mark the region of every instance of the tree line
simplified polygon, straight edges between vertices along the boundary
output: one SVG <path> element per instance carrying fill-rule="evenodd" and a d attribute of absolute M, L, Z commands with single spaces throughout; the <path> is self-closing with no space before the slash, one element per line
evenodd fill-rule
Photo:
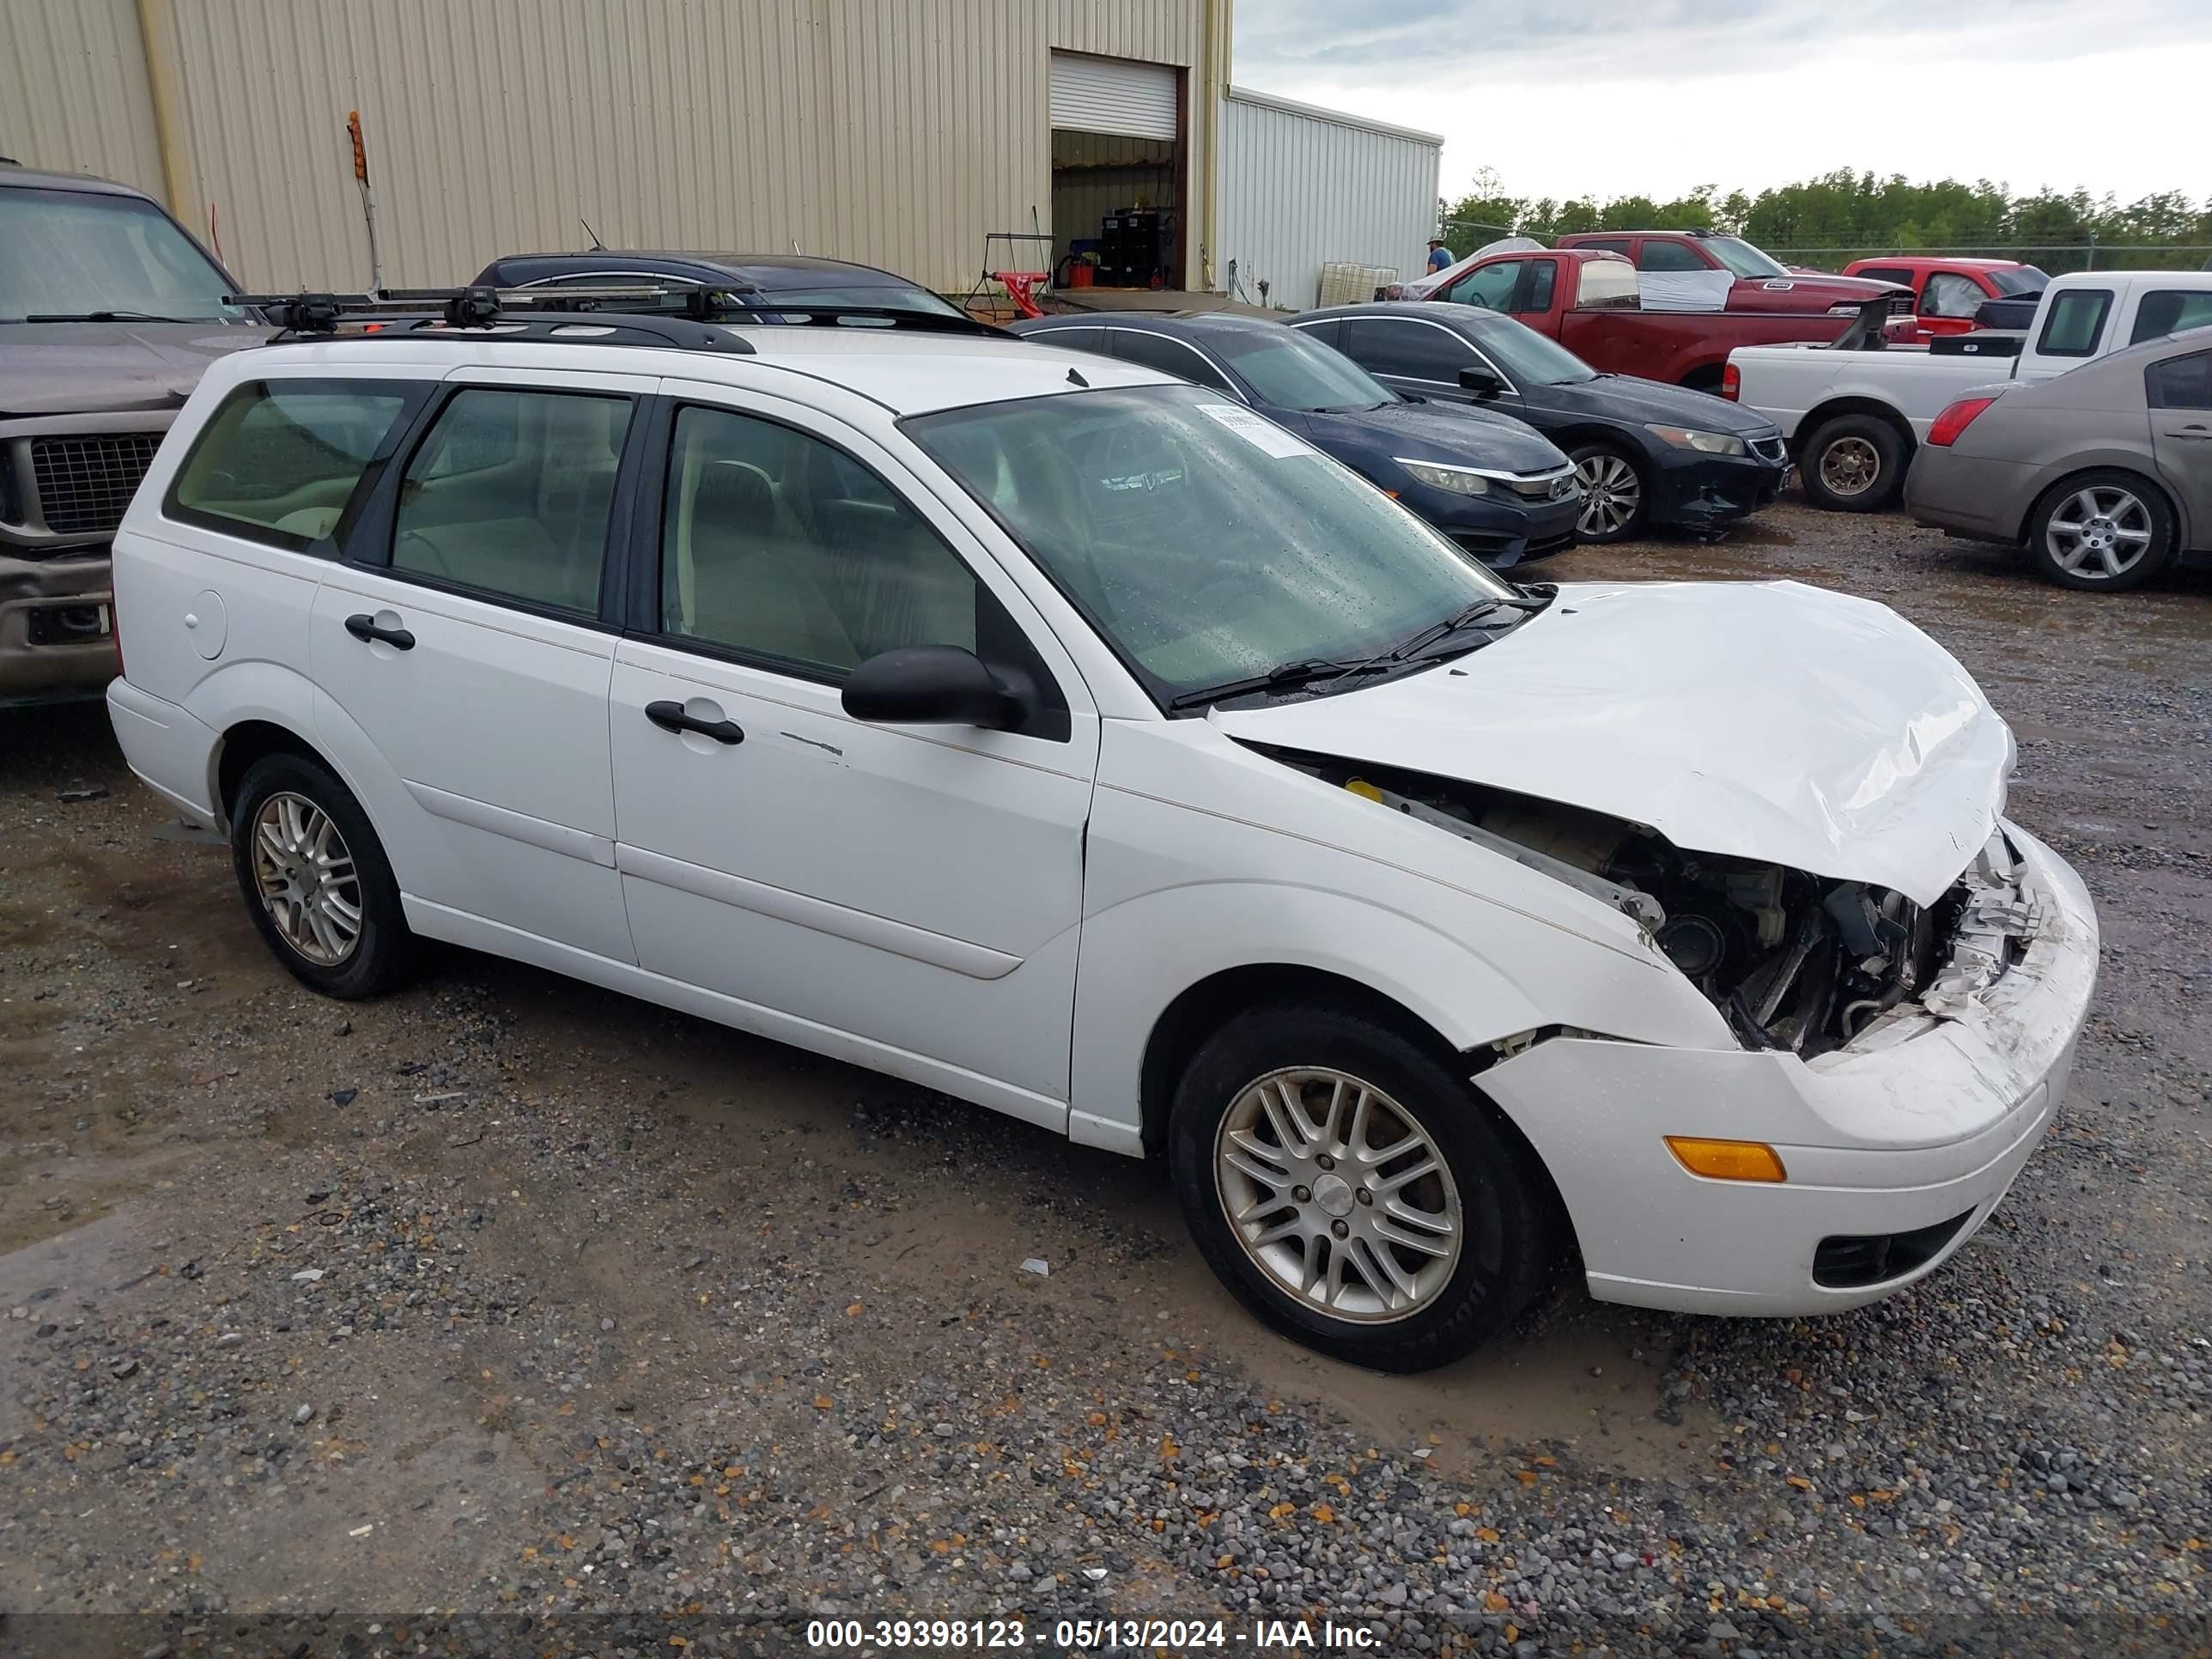
<path fill-rule="evenodd" d="M 1999 182 L 1917 181 L 1844 170 L 1750 194 L 1706 185 L 1670 201 L 1638 195 L 1555 200 L 1511 196 L 1494 169 L 1480 168 L 1467 195 L 1440 203 L 1441 234 L 1457 256 L 1509 233 L 1548 240 L 1558 234 L 1601 229 L 1711 229 L 1738 234 L 1787 262 L 1833 270 L 1856 258 L 1921 249 L 2023 259 L 2055 274 L 2093 265 L 2195 269 L 2212 252 L 2212 198 L 2201 204 L 2179 191 L 2159 192 L 2126 204 L 2081 190 L 2014 195 Z"/>

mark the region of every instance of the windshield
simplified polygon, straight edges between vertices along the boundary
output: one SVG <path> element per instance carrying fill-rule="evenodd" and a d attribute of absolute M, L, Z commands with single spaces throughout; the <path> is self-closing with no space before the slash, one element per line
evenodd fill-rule
<path fill-rule="evenodd" d="M 1267 328 L 1211 331 L 1204 337 L 1206 349 L 1231 364 L 1264 404 L 1303 412 L 1328 410 L 1369 409 L 1399 401 L 1398 396 L 1347 357 L 1306 335 L 1285 327 L 1271 325 Z"/>
<path fill-rule="evenodd" d="M 1596 379 L 1596 371 L 1560 343 L 1512 319 L 1499 319 L 1496 326 L 1483 327 L 1473 336 L 1481 349 L 1504 368 L 1517 385 L 1557 385 L 1579 383 Z"/>
<path fill-rule="evenodd" d="M 828 286 L 767 289 L 762 301 L 795 310 L 805 305 L 885 308 L 956 317 L 965 314 L 933 292 L 915 287 L 885 283 L 860 286 Z"/>
<path fill-rule="evenodd" d="M 1701 239 L 1703 246 L 1717 258 L 1729 270 L 1739 278 L 1781 278 L 1790 274 L 1785 268 L 1753 246 L 1736 237 L 1723 236 Z"/>
<path fill-rule="evenodd" d="M 29 316 L 78 317 L 108 312 L 189 321 L 246 322 L 245 312 L 220 303 L 231 284 L 161 210 L 143 198 L 89 191 L 0 187 L 0 322 L 21 322 Z"/>
<path fill-rule="evenodd" d="M 1362 662 L 1481 600 L 1514 592 L 1379 490 L 1259 415 L 1200 387 L 1149 386 L 1042 397 L 908 418 L 902 428 L 999 520 L 1163 702 L 1309 660 Z"/>
<path fill-rule="evenodd" d="M 2049 284 L 2050 279 L 2046 273 L 2033 266 L 2023 266 L 2015 268 L 1990 270 L 1986 274 L 2001 295 L 2014 296 L 2040 294 Z"/>

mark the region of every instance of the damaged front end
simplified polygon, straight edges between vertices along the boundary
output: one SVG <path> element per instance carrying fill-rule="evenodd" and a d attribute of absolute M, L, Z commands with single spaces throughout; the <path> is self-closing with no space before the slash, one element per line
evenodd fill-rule
<path fill-rule="evenodd" d="M 1847 1045 L 1894 1011 L 1959 1018 L 2019 957 L 2034 928 L 2034 908 L 2000 828 L 1942 897 L 1925 907 L 1892 890 L 1745 858 L 1680 849 L 1650 828 L 1597 812 L 1453 780 L 1277 750 L 1273 758 L 1387 808 L 1417 818 L 1576 887 L 1626 915 L 1722 1012 L 1746 1047 L 1812 1057 Z"/>

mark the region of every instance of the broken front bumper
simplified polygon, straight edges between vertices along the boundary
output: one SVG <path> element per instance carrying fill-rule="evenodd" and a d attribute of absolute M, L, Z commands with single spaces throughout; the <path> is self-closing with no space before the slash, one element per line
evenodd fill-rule
<path fill-rule="evenodd" d="M 110 562 L 106 546 L 39 558 L 20 558 L 0 541 L 0 707 L 94 697 L 119 670 L 113 634 Z"/>
<path fill-rule="evenodd" d="M 1847 1046 L 1808 1062 L 1776 1052 L 1692 1050 L 1570 1036 L 1541 1042 L 1483 1073 L 1478 1083 L 1528 1137 L 1552 1174 L 1575 1225 L 1592 1295 L 1603 1299 L 1692 1312 L 1778 1316 L 1839 1310 L 1875 1300 L 1940 1267 L 1992 1212 L 2049 1124 L 2063 1090 L 2095 979 L 2099 939 L 2093 906 L 2077 876 L 2046 847 L 2005 823 L 2018 866 L 2006 890 L 1977 891 L 1948 966 L 1936 975 L 1928 1000 L 1891 1011 Z M 1788 1178 L 1774 1184 L 1711 1179 L 1689 1174 L 1663 1145 L 1668 1135 L 1761 1141 L 1776 1148 Z M 1996 977 L 1978 985 L 1974 952 L 2008 929 L 2012 959 Z"/>

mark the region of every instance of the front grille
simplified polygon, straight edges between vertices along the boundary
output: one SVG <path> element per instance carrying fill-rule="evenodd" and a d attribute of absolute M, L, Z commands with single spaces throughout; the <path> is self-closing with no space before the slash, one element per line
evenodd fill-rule
<path fill-rule="evenodd" d="M 1773 437 L 1749 441 L 1749 447 L 1759 457 L 1771 462 L 1780 462 L 1785 460 L 1787 453 L 1785 441 L 1778 434 Z"/>
<path fill-rule="evenodd" d="M 1908 1232 L 1872 1236 L 1832 1236 L 1820 1241 L 1813 1264 L 1814 1282 L 1828 1288 L 1859 1288 L 1902 1276 L 1922 1267 L 1941 1253 L 1972 1215 L 1972 1210 L 1946 1220 Z"/>
<path fill-rule="evenodd" d="M 98 434 L 34 438 L 31 445 L 34 483 L 44 526 L 56 534 L 107 535 L 117 528 L 159 445 L 159 434 Z"/>
<path fill-rule="evenodd" d="M 1532 477 L 1515 477 L 1501 480 L 1511 492 L 1525 500 L 1540 502 L 1550 502 L 1565 499 L 1577 489 L 1576 475 L 1571 469 L 1556 472 Z"/>

